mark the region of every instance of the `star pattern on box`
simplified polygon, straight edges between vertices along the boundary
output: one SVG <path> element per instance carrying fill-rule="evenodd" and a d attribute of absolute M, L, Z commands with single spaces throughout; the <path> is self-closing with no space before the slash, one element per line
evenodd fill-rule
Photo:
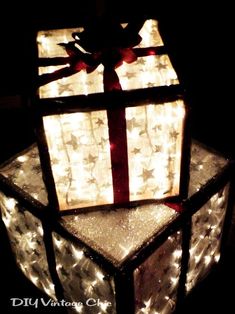
<path fill-rule="evenodd" d="M 96 156 L 91 155 L 93 154 L 89 154 L 87 158 L 84 158 L 85 164 L 90 164 L 88 165 L 92 164 L 95 164 L 98 157 Z"/>
<path fill-rule="evenodd" d="M 178 83 L 177 76 L 167 55 L 147 55 L 142 57 L 138 57 L 135 61 L 130 64 L 123 62 L 123 64 L 116 69 L 122 89 L 125 90 L 169 85 Z M 104 70 L 103 65 L 99 65 L 96 69 L 88 74 L 86 78 L 85 78 L 83 70 L 70 76 L 61 78 L 56 81 L 48 83 L 38 89 L 41 98 L 57 97 L 61 95 L 65 95 L 69 96 L 83 94 L 103 92 L 103 82 Z M 71 42 L 72 38 L 72 30 L 68 28 L 67 33 L 64 29 L 61 34 L 59 29 L 52 31 L 49 37 L 46 32 L 41 31 L 38 35 L 38 42 L 39 54 L 41 58 L 45 58 L 60 55 L 62 58 L 67 56 L 66 50 L 59 46 L 58 43 L 65 42 Z M 154 24 L 147 28 L 144 26 L 140 33 L 142 37 L 142 43 L 138 44 L 138 49 L 147 47 L 148 46 L 157 46 L 162 45 L 160 36 L 157 30 L 157 26 Z M 38 69 L 40 75 L 59 70 L 62 66 L 53 66 L 47 67 L 43 66 Z M 58 88 L 51 88 L 54 87 L 58 84 Z M 145 41 L 146 37 L 150 40 Z M 47 56 L 50 52 L 51 56 Z"/>
<path fill-rule="evenodd" d="M 114 286 L 112 277 L 110 278 L 107 273 L 102 270 L 97 264 L 84 254 L 84 248 L 80 246 L 74 245 L 59 235 L 53 232 L 53 240 L 56 252 L 57 252 L 56 257 L 57 271 L 61 282 L 65 291 L 67 291 L 67 297 L 69 301 L 80 300 L 84 305 L 88 298 L 102 298 L 102 300 L 108 300 L 111 304 L 115 304 L 115 296 L 113 286 Z M 112 308 L 106 312 L 111 314 Z M 66 253 L 66 259 L 64 259 Z"/>
<path fill-rule="evenodd" d="M 78 139 L 75 135 L 71 134 L 70 139 L 67 143 L 67 144 L 71 145 L 74 150 L 76 150 L 78 148 L 78 144 L 79 140 Z"/>
<path fill-rule="evenodd" d="M 166 64 L 159 62 L 157 66 L 158 71 L 159 70 L 163 70 L 167 69 L 167 64 Z"/>
<path fill-rule="evenodd" d="M 95 122 L 97 125 L 98 126 L 104 125 L 104 121 L 102 119 L 98 118 L 96 122 Z"/>
<path fill-rule="evenodd" d="M 135 155 L 140 153 L 142 151 L 140 150 L 142 149 L 138 148 L 135 147 L 132 151 L 133 155 L 134 153 Z"/>
<path fill-rule="evenodd" d="M 198 212 L 193 215 L 192 220 L 192 235 L 190 243 L 190 251 L 189 267 L 187 276 L 186 289 L 188 292 L 208 273 L 215 262 L 218 262 L 222 232 L 226 209 L 228 190 L 229 186 L 228 184 L 212 197 L 209 200 Z M 198 162 L 200 162 L 200 157 L 202 157 L 202 153 L 195 146 L 194 153 L 198 151 Z M 221 200 L 221 203 L 218 207 L 218 201 Z M 197 169 L 197 171 L 202 172 Z"/>
<path fill-rule="evenodd" d="M 136 119 L 134 116 L 133 118 L 128 120 L 128 119 L 126 120 L 127 126 L 128 131 L 132 132 L 134 128 L 136 128 L 140 127 L 140 126 L 139 122 L 138 124 Z"/>
<path fill-rule="evenodd" d="M 154 169 L 147 169 L 143 168 L 142 170 L 142 174 L 139 176 L 142 177 L 144 182 L 145 182 L 150 179 L 153 178 L 154 178 L 153 171 L 154 173 Z"/>
<path fill-rule="evenodd" d="M 45 288 L 50 297 L 55 298 L 54 285 L 49 272 L 46 253 L 42 233 L 42 226 L 41 221 L 28 211 L 24 209 L 21 205 L 14 200 L 12 204 L 10 212 L 7 211 L 7 203 L 13 199 L 3 196 L 5 197 L 1 197 L 0 203 L 3 221 L 7 222 L 9 240 L 10 238 L 11 248 L 16 260 L 16 263 L 26 277 L 30 280 L 40 289 Z"/>
<path fill-rule="evenodd" d="M 66 94 L 66 95 L 71 93 L 72 92 L 73 92 L 71 84 L 63 84 L 61 81 L 58 85 L 58 91 L 59 95 L 61 95 Z"/>

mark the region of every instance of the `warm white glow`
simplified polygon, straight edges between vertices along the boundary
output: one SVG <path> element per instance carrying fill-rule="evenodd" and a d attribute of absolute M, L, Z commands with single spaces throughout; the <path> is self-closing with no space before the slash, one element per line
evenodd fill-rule
<path fill-rule="evenodd" d="M 38 32 L 37 36 L 38 50 L 39 56 L 40 58 L 49 56 L 52 57 L 56 57 L 60 56 L 61 57 L 66 55 L 66 54 L 65 50 L 57 43 L 67 43 L 73 39 L 71 35 L 74 32 L 80 32 L 84 29 L 81 27 L 79 28 L 61 29 L 49 30 L 51 31 L 43 30 Z"/>
<path fill-rule="evenodd" d="M 182 250 L 175 250 L 173 253 L 174 258 L 180 258 L 182 255 Z"/>
<path fill-rule="evenodd" d="M 128 245 L 127 244 L 125 245 L 120 244 L 118 245 L 121 250 L 122 254 L 122 258 L 124 258 L 129 254 L 132 249 L 132 244 Z"/>
<path fill-rule="evenodd" d="M 24 155 L 17 157 L 17 160 L 20 162 L 24 162 L 28 160 L 28 156 Z"/>
<path fill-rule="evenodd" d="M 7 197 L 0 192 L 0 205 L 2 212 L 2 217 L 7 229 L 12 251 L 15 257 L 17 266 L 21 269 L 25 276 L 33 282 L 38 288 L 42 289 L 53 298 L 55 295 L 54 287 L 49 273 L 43 238 L 42 226 L 40 220 L 28 211 L 27 208 L 23 208 L 15 199 Z M 18 157 L 14 160 L 14 164 L 28 170 L 28 168 L 31 169 L 31 166 L 28 167 L 22 164 L 29 161 L 29 155 L 26 159 L 22 154 L 23 159 Z M 31 185 L 36 183 L 37 176 L 34 181 L 31 175 L 30 180 Z M 20 176 L 19 168 L 17 168 L 17 174 Z M 32 188 L 35 188 L 34 184 Z M 26 187 L 25 190 L 28 192 Z"/>
<path fill-rule="evenodd" d="M 215 262 L 218 263 L 220 259 L 220 253 L 219 253 L 215 255 L 214 258 Z"/>
<path fill-rule="evenodd" d="M 113 203 L 113 196 L 110 153 L 108 135 L 107 116 L 106 111 L 96 111 L 87 113 L 81 112 L 56 116 L 48 116 L 43 118 L 44 126 L 50 153 L 52 168 L 58 197 L 61 210 L 96 205 Z"/>
<path fill-rule="evenodd" d="M 178 78 L 167 55 L 145 56 L 140 57 L 134 62 L 130 64 L 123 62 L 123 64 L 116 69 L 123 90 L 144 88 L 154 86 L 159 86 L 170 85 L 178 83 Z M 68 77 L 62 77 L 39 88 L 39 94 L 40 98 L 46 98 L 87 94 L 103 92 L 103 71 L 104 67 L 101 63 L 95 70 L 88 74 L 86 73 L 85 69 L 78 72 Z M 65 49 L 57 43 L 67 43 L 73 40 L 72 35 L 73 29 L 61 29 L 57 30 L 50 30 L 50 32 L 44 31 L 39 32 L 37 37 L 39 57 L 42 58 L 64 57 L 68 56 Z M 143 26 L 139 33 L 142 38 L 141 42 L 137 47 L 141 48 L 161 46 L 163 43 L 158 30 L 158 24 L 156 20 L 146 20 Z M 38 70 L 39 74 L 51 73 L 69 65 L 64 65 L 41 67 Z"/>
<path fill-rule="evenodd" d="M 53 295 L 54 293 L 54 284 L 50 283 L 47 284 L 47 285 L 43 283 L 42 284 L 43 288 L 47 295 Z"/>
<path fill-rule="evenodd" d="M 56 268 L 62 285 L 65 292 L 66 301 L 70 302 L 74 302 L 78 305 L 75 310 L 79 313 L 86 313 L 87 309 L 91 309 L 91 313 L 95 308 L 95 312 L 99 312 L 106 313 L 106 304 L 105 300 L 108 300 L 107 305 L 112 304 L 112 310 L 115 309 L 115 302 L 114 283 L 111 277 L 104 278 L 107 274 L 89 257 L 84 254 L 84 248 L 78 244 L 76 246 L 69 240 L 62 237 L 58 234 L 53 232 L 52 237 L 63 242 L 62 246 L 56 248 L 55 252 L 56 264 Z M 97 302 L 94 307 L 86 305 L 86 301 L 90 298 L 96 300 L 92 304 L 97 300 Z M 80 302 L 84 304 L 79 304 Z"/>
<path fill-rule="evenodd" d="M 178 282 L 179 278 L 175 277 L 171 277 L 170 279 L 173 284 L 176 285 Z"/>
<path fill-rule="evenodd" d="M 15 199 L 11 198 L 6 198 L 5 201 L 5 206 L 10 210 L 14 210 L 15 206 L 16 206 L 17 202 Z"/>
<path fill-rule="evenodd" d="M 212 258 L 210 255 L 206 255 L 205 257 L 204 255 L 204 261 L 205 265 L 207 265 L 211 262 Z"/>
<path fill-rule="evenodd" d="M 128 155 L 131 161 L 129 165 L 130 195 L 130 200 L 138 200 L 150 198 L 159 199 L 179 193 L 179 182 L 183 125 L 183 119 L 185 111 L 183 102 L 178 101 L 171 103 L 166 103 L 162 105 L 155 105 L 153 104 L 146 106 L 131 107 L 126 109 L 128 147 Z"/>
<path fill-rule="evenodd" d="M 56 270 L 59 271 L 61 270 L 62 266 L 61 264 L 57 264 L 56 266 Z"/>
<path fill-rule="evenodd" d="M 85 253 L 81 250 L 77 249 L 73 246 L 71 246 L 71 247 L 73 254 L 77 261 L 79 261 L 83 258 L 84 254 Z"/>
<path fill-rule="evenodd" d="M 143 313 L 144 314 L 150 314 L 151 308 L 151 298 L 147 301 L 142 302 L 144 303 L 145 307 L 141 308 L 140 311 L 141 314 Z"/>
<path fill-rule="evenodd" d="M 192 224 L 192 234 L 190 252 L 190 257 L 187 278 L 186 286 L 186 290 L 189 291 L 197 284 L 197 282 L 204 278 L 210 270 L 214 263 L 218 263 L 220 256 L 220 249 L 221 241 L 222 227 L 224 220 L 226 210 L 228 193 L 228 189 L 229 185 L 227 185 L 219 192 L 213 195 L 209 201 L 195 214 L 193 215 Z"/>
<path fill-rule="evenodd" d="M 96 271 L 96 276 L 101 282 L 104 278 L 104 276 L 100 271 Z"/>
<path fill-rule="evenodd" d="M 100 302 L 99 304 L 100 306 L 100 308 L 105 314 L 106 312 L 109 307 L 109 303 L 107 302 Z"/>
<path fill-rule="evenodd" d="M 168 239 L 149 257 L 144 261 L 134 273 L 134 274 L 136 305 L 136 313 L 139 314 L 145 313 L 150 314 L 162 313 L 166 314 L 171 313 L 175 306 L 175 302 L 177 298 L 178 285 L 181 271 L 181 258 L 178 259 L 182 252 L 181 248 L 182 242 L 181 233 L 175 233 L 170 236 L 170 241 Z M 175 263 L 175 254 L 177 257 L 178 263 Z"/>
<path fill-rule="evenodd" d="M 123 65 L 116 69 L 122 88 L 125 90 L 144 88 L 156 86 L 160 86 L 177 84 L 180 81 L 178 81 L 176 73 L 173 68 L 169 58 L 167 55 L 158 56 L 153 55 L 151 56 L 139 57 L 136 61 L 130 64 L 123 63 Z"/>
<path fill-rule="evenodd" d="M 29 274 L 29 277 L 32 282 L 37 286 L 38 286 L 38 284 L 39 278 L 31 274 Z"/>
<path fill-rule="evenodd" d="M 82 313 L 83 309 L 84 306 L 78 302 L 75 301 L 74 309 L 77 311 L 75 312 Z"/>
<path fill-rule="evenodd" d="M 142 38 L 142 40 L 138 47 L 159 46 L 163 45 L 163 43 L 160 35 L 158 29 L 158 24 L 157 20 L 154 20 L 150 19 L 146 21 L 143 26 L 139 33 Z"/>
<path fill-rule="evenodd" d="M 63 245 L 63 241 L 62 240 L 57 238 L 58 237 L 54 237 L 53 239 L 54 243 L 57 248 L 61 248 Z"/>
<path fill-rule="evenodd" d="M 113 203 L 113 193 L 109 136 L 108 129 L 107 112 L 103 111 L 81 112 L 56 116 L 47 116 L 43 118 L 45 132 L 49 148 L 52 169 L 61 210 Z M 178 195 L 179 190 L 181 155 L 183 132 L 183 120 L 185 112 L 183 101 L 177 101 L 160 105 L 151 104 L 143 106 L 126 108 L 127 138 L 130 201 L 146 199 L 161 199 L 169 196 Z"/>
<path fill-rule="evenodd" d="M 43 229 L 41 225 L 37 227 L 37 231 L 40 236 L 44 236 L 42 235 L 44 234 Z M 36 236 L 36 235 L 35 234 L 35 236 Z"/>
<path fill-rule="evenodd" d="M 50 154 L 52 168 L 59 204 L 61 210 L 113 203 L 113 195 L 109 141 L 106 112 L 101 110 L 96 112 L 68 114 L 57 116 L 48 116 L 43 118 L 44 126 Z M 176 101 L 159 105 L 151 104 L 144 106 L 134 107 L 126 109 L 128 147 L 130 200 L 159 199 L 179 194 L 179 186 L 183 125 L 185 113 L 183 101 Z M 141 89 L 156 86 L 165 86 L 179 83 L 168 55 L 149 55 L 138 57 L 138 59 L 130 64 L 125 62 L 115 69 L 123 90 Z M 83 70 L 68 77 L 62 77 L 39 88 L 40 98 L 45 98 L 97 93 L 103 92 L 103 74 L 104 68 L 101 63 L 91 74 Z M 37 39 L 38 43 L 39 57 L 49 58 L 59 56 L 67 57 L 67 53 L 58 43 L 66 43 L 73 40 L 72 35 L 73 29 L 39 31 Z M 138 48 L 155 47 L 163 44 L 158 29 L 157 20 L 146 20 L 140 32 L 142 40 Z M 51 73 L 69 65 L 39 67 L 39 74 Z"/>

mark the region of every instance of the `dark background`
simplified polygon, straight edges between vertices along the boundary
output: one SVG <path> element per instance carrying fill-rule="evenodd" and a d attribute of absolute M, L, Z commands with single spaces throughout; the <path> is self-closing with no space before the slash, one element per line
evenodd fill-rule
<path fill-rule="evenodd" d="M 181 82 L 185 86 L 192 111 L 191 131 L 193 137 L 218 150 L 230 158 L 235 158 L 233 104 L 233 55 L 232 51 L 233 39 L 232 20 L 229 13 L 231 9 L 226 2 L 217 2 L 207 6 L 201 1 L 188 1 L 188 5 L 180 1 L 144 1 L 137 3 L 125 0 L 117 1 L 67 1 L 63 4 L 45 0 L 29 3 L 21 2 L 5 2 L 5 9 L 0 11 L 0 76 L 0 162 L 5 160 L 34 141 L 33 126 L 24 105 L 29 95 L 29 74 L 32 63 L 31 31 L 36 24 L 43 28 L 60 23 L 75 26 L 103 12 L 104 7 L 110 16 L 124 20 L 137 15 L 153 16 L 159 19 L 164 42 L 168 45 L 171 57 Z M 235 308 L 233 301 L 235 294 L 229 287 L 235 279 L 234 262 L 233 252 L 235 253 L 234 236 L 231 232 L 225 253 L 225 259 L 220 268 L 209 276 L 194 292 L 188 299 L 185 306 L 184 313 L 216 313 L 235 313 Z M 15 266 L 4 228 L 1 224 L 0 245 L 0 253 L 1 291 L 5 291 L 0 296 L 0 308 L 7 309 L 1 313 L 21 313 L 19 307 L 14 311 L 9 306 L 9 297 L 41 297 L 40 293 L 21 274 Z M 42 313 L 44 309 L 39 309 L 36 313 Z M 25 308 L 22 313 L 27 313 Z M 50 313 L 54 312 L 50 307 Z"/>

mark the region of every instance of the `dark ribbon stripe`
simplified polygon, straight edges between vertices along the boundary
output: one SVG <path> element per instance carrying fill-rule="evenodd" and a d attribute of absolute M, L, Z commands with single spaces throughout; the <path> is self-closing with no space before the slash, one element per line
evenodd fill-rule
<path fill-rule="evenodd" d="M 43 66 L 65 64 L 69 64 L 69 65 L 51 73 L 43 74 L 39 77 L 38 86 L 41 86 L 64 77 L 70 76 L 82 70 L 86 70 L 87 73 L 90 73 L 96 69 L 100 63 L 104 65 L 103 80 L 104 91 L 121 90 L 122 88 L 117 74 L 115 70 L 117 67 L 121 66 L 123 62 L 132 63 L 139 57 L 152 55 L 156 55 L 160 47 L 136 48 L 106 48 L 99 52 L 94 52 L 90 54 L 81 52 L 75 45 L 76 41 L 66 44 L 59 44 L 66 49 L 68 57 L 46 58 L 42 58 L 39 65 Z M 114 203 L 125 203 L 129 202 L 129 183 L 128 160 L 127 143 L 126 124 L 125 109 L 122 108 L 118 109 L 108 109 L 107 112 L 109 135 L 110 148 L 112 171 L 113 190 L 114 198 Z"/>
<path fill-rule="evenodd" d="M 176 203 L 166 202 L 163 204 L 173 209 L 177 212 L 180 213 L 184 211 L 184 205 L 181 203 Z"/>
<path fill-rule="evenodd" d="M 108 108 L 107 112 L 109 135 L 110 148 L 112 171 L 112 177 L 113 187 L 114 203 L 125 203 L 129 202 L 129 181 L 128 162 L 127 141 L 126 126 L 125 109 L 123 108 L 109 109 Z M 105 66 L 103 79 L 104 91 L 118 90 L 122 89 L 117 75 L 114 69 L 107 69 Z"/>

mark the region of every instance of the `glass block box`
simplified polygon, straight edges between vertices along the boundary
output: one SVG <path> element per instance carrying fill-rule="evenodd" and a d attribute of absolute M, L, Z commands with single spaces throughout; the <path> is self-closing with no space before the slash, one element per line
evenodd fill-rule
<path fill-rule="evenodd" d="M 24 274 L 30 280 L 40 289 L 59 302 L 66 300 L 68 313 L 82 313 L 137 314 L 152 313 L 164 314 L 173 313 L 182 300 L 209 272 L 219 262 L 224 223 L 227 211 L 233 163 L 201 144 L 193 141 L 191 153 L 189 196 L 183 203 L 170 203 L 148 204 L 123 208 L 64 214 L 59 217 L 48 216 L 46 190 L 42 179 L 37 146 L 32 146 L 0 167 L 0 202 L 2 218 L 7 229 L 11 245 L 17 264 Z"/>
<path fill-rule="evenodd" d="M 35 34 L 37 57 L 37 66 L 35 79 L 37 83 L 34 87 L 35 97 L 32 101 L 32 110 L 37 122 L 35 126 L 43 174 L 50 204 L 59 211 L 108 206 L 117 206 L 162 200 L 168 198 L 181 198 L 187 197 L 189 156 L 189 137 L 187 128 L 188 109 L 183 90 L 159 32 L 158 21 L 151 19 L 114 25 L 112 21 L 100 21 L 93 25 L 75 28 L 40 30 Z M 112 33 L 111 28 L 114 36 L 106 38 L 107 32 Z M 103 46 L 106 39 L 110 46 Z"/>

